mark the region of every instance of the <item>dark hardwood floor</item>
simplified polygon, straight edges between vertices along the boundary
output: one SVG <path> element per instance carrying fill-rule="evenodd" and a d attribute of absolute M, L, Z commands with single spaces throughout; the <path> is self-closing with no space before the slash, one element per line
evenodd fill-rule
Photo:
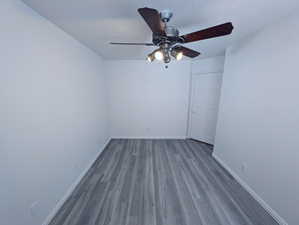
<path fill-rule="evenodd" d="M 115 140 L 111 141 L 104 151 L 51 222 L 50 225 L 277 225 L 274 220 L 236 181 L 233 177 L 224 170 L 210 155 L 211 149 L 205 144 L 189 140 Z"/>

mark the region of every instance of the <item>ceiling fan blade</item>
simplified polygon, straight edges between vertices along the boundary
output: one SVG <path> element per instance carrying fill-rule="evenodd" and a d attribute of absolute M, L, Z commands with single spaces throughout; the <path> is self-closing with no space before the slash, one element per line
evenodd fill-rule
<path fill-rule="evenodd" d="M 142 46 L 154 46 L 154 44 L 152 43 L 132 43 L 118 42 L 110 42 L 111 45 L 127 45 Z"/>
<path fill-rule="evenodd" d="M 154 34 L 163 35 L 165 35 L 164 28 L 164 24 L 161 19 L 160 16 L 159 12 L 155 9 L 144 7 L 146 8 L 139 8 L 138 11 L 150 28 Z"/>
<path fill-rule="evenodd" d="M 179 46 L 176 46 L 173 48 L 174 50 L 182 52 L 183 54 L 184 55 L 191 58 L 194 58 L 200 55 L 200 53 L 194 50 L 178 45 Z"/>
<path fill-rule="evenodd" d="M 199 31 L 191 33 L 181 36 L 182 40 L 183 38 L 183 43 L 187 43 L 201 40 L 218 37 L 221 36 L 228 35 L 232 33 L 233 27 L 232 23 L 228 22 L 230 23 L 227 23 L 209 28 Z"/>

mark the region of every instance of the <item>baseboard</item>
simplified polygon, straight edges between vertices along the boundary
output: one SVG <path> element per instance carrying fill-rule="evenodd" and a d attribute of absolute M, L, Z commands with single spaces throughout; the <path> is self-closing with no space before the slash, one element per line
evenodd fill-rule
<path fill-rule="evenodd" d="M 256 201 L 271 215 L 278 224 L 283 225 L 288 225 L 288 223 L 273 209 L 251 188 L 248 184 L 244 181 L 224 162 L 215 154 L 213 154 L 213 156 L 217 162 L 223 166 L 235 179 Z"/>
<path fill-rule="evenodd" d="M 103 146 L 101 150 L 88 164 L 87 166 L 77 178 L 71 185 L 68 189 L 64 195 L 58 202 L 47 217 L 46 218 L 42 224 L 43 225 L 49 225 L 51 221 L 63 205 L 65 202 L 73 192 L 82 179 L 100 155 L 104 150 L 109 143 L 111 139 L 112 138 L 108 138 L 108 139 Z"/>
<path fill-rule="evenodd" d="M 214 144 L 209 143 L 199 140 L 188 137 L 187 139 L 192 140 L 196 142 L 201 143 L 208 145 L 212 147 L 214 147 Z"/>
<path fill-rule="evenodd" d="M 185 140 L 186 138 L 186 136 L 167 136 L 165 137 L 161 136 L 163 137 L 151 136 L 126 136 L 128 137 L 122 136 L 115 136 L 110 139 L 172 139 L 170 140 L 176 139 Z"/>

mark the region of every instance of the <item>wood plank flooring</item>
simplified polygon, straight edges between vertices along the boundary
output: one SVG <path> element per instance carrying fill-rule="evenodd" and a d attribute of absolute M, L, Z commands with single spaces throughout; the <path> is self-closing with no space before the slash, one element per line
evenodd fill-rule
<path fill-rule="evenodd" d="M 116 139 L 111 141 L 104 151 L 51 222 L 50 225 L 277 225 L 274 220 L 236 181 L 233 177 L 224 170 L 210 155 L 211 149 L 205 144 L 189 140 L 120 140 Z"/>

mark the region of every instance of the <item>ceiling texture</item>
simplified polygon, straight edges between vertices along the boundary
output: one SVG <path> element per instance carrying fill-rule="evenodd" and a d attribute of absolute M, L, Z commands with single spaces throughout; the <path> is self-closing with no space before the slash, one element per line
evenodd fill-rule
<path fill-rule="evenodd" d="M 278 21 L 299 8 L 299 0 L 184 0 L 85 0 L 50 0 L 46 1 L 36 0 L 23 0 L 26 4 L 58 26 L 66 32 L 94 51 L 105 59 L 144 59 L 156 47 L 132 46 L 115 46 L 109 45 L 109 41 L 116 42 L 147 42 L 151 41 L 151 32 L 144 21 L 138 13 L 137 9 L 143 7 L 155 8 L 160 11 L 164 9 L 169 9 L 175 14 L 169 24 L 175 26 L 180 29 L 180 34 L 188 33 L 227 22 L 232 22 L 235 28 L 232 35 L 197 42 L 184 45 L 202 53 L 202 58 L 220 55 L 224 54 L 226 48 L 231 44 L 241 38 L 249 34 L 257 31 L 266 25 Z"/>

